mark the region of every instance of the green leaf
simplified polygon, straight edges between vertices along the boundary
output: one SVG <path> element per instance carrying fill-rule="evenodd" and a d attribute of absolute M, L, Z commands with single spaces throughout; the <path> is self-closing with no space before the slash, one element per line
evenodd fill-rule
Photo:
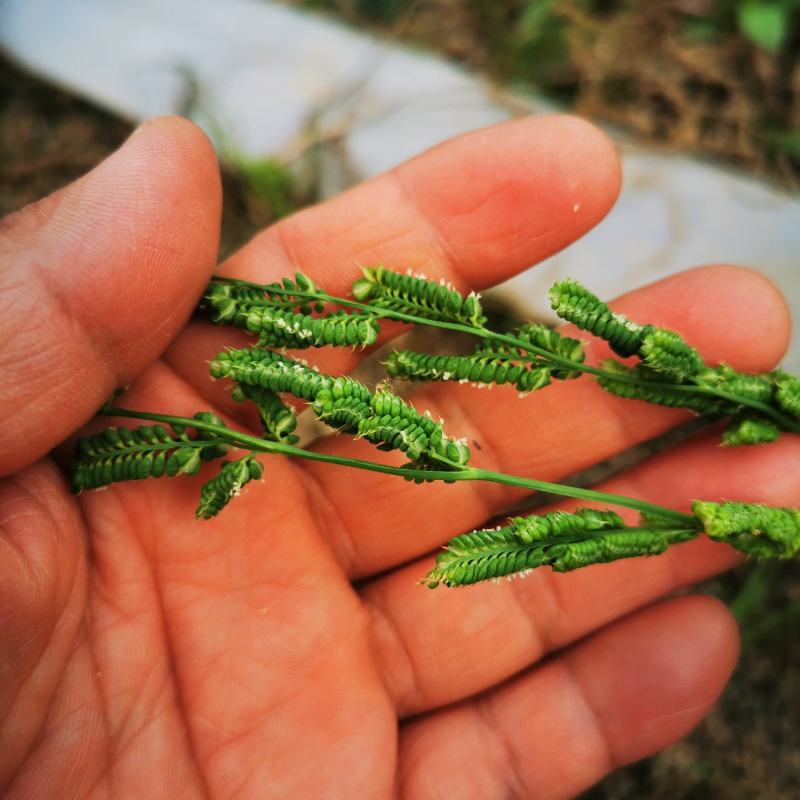
<path fill-rule="evenodd" d="M 519 38 L 523 40 L 529 40 L 538 37 L 542 34 L 542 29 L 552 17 L 553 11 L 553 0 L 534 0 L 526 4 L 517 22 L 516 33 Z"/>
<path fill-rule="evenodd" d="M 390 23 L 397 19 L 400 15 L 408 9 L 409 4 L 408 0 L 355 0 L 356 10 L 358 14 L 384 24 Z"/>
<path fill-rule="evenodd" d="M 683 32 L 684 39 L 691 44 L 701 44 L 719 41 L 721 33 L 719 25 L 715 20 L 700 18 L 691 18 L 684 23 Z"/>
<path fill-rule="evenodd" d="M 771 53 L 777 53 L 782 47 L 787 38 L 792 8 L 788 3 L 776 2 L 764 2 L 760 0 L 747 0 L 738 7 L 738 21 L 740 29 L 745 37 L 763 49 Z"/>
<path fill-rule="evenodd" d="M 262 161 L 252 161 L 244 159 L 237 165 L 251 191 L 261 199 L 272 211 L 279 218 L 284 217 L 294 210 L 293 194 L 295 189 L 295 180 L 289 169 L 276 159 L 269 158 Z"/>
<path fill-rule="evenodd" d="M 768 146 L 777 152 L 782 153 L 792 158 L 800 158 L 800 130 L 771 130 L 764 133 L 763 138 Z"/>
<path fill-rule="evenodd" d="M 574 68 L 571 49 L 568 35 L 569 27 L 567 20 L 555 11 L 554 3 L 535 0 L 528 4 L 519 21 L 511 41 L 514 73 L 523 80 L 553 90 L 574 79 Z"/>

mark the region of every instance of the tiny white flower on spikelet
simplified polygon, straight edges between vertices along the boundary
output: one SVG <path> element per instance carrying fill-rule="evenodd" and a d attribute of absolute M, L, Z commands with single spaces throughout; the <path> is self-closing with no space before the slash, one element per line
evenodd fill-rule
<path fill-rule="evenodd" d="M 446 371 L 441 374 L 442 379 L 446 381 L 450 379 L 451 375 L 451 373 Z"/>
<path fill-rule="evenodd" d="M 612 313 L 613 318 L 627 329 L 630 331 L 635 333 L 640 331 L 642 326 L 630 320 L 622 314 L 618 313 Z"/>

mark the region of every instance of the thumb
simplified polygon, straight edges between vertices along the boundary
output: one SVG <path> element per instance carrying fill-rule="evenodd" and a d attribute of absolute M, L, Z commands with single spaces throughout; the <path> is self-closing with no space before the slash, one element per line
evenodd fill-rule
<path fill-rule="evenodd" d="M 120 149 L 81 180 L 0 222 L 0 475 L 9 474 L 37 459 L 87 421 L 116 387 L 127 383 L 163 351 L 185 322 L 214 267 L 218 246 L 221 197 L 217 162 L 209 141 L 195 125 L 177 118 L 162 118 L 142 125 Z"/>

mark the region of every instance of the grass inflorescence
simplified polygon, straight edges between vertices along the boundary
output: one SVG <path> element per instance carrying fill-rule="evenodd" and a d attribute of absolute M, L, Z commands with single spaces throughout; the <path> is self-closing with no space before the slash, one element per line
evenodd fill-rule
<path fill-rule="evenodd" d="M 551 299 L 555 313 L 585 332 L 605 340 L 616 354 L 635 363 L 609 359 L 597 367 L 586 363 L 584 341 L 529 322 L 505 333 L 489 328 L 478 294 L 464 295 L 450 285 L 379 266 L 364 269 L 351 298 L 331 296 L 302 274 L 266 286 L 221 277 L 213 279 L 200 304 L 214 324 L 239 326 L 258 338 L 255 346 L 220 352 L 210 363 L 211 377 L 230 382 L 234 400 L 255 403 L 263 428 L 259 437 L 233 430 L 210 412 L 199 412 L 193 419 L 108 407 L 102 412 L 156 422 L 135 428 L 115 427 L 79 441 L 72 466 L 75 492 L 123 481 L 198 473 L 203 462 L 219 460 L 232 449 L 246 451 L 239 459 L 222 461 L 219 472 L 202 486 L 197 517 L 213 518 L 264 470 L 256 456 L 277 453 L 399 476 L 415 482 L 481 480 L 637 510 L 639 523 L 627 526 L 615 511 L 592 508 L 512 518 L 506 526 L 458 535 L 447 544 L 424 583 L 457 586 L 518 574 L 547 565 L 559 572 L 635 556 L 654 555 L 703 533 L 757 558 L 790 558 L 800 553 L 800 511 L 736 502 L 694 502 L 691 515 L 628 497 L 490 471 L 473 466 L 466 441 L 445 431 L 444 422 L 416 409 L 384 383 L 373 389 L 350 377 L 325 374 L 285 351 L 329 346 L 366 347 L 378 342 L 383 319 L 455 331 L 475 337 L 475 349 L 468 355 L 444 355 L 404 350 L 391 353 L 385 364 L 390 377 L 413 381 L 451 381 L 512 386 L 524 394 L 543 390 L 553 382 L 589 376 L 609 393 L 633 400 L 676 407 L 729 419 L 721 443 L 729 447 L 770 443 L 783 434 L 800 432 L 800 380 L 781 370 L 760 374 L 742 373 L 725 364 L 711 366 L 675 331 L 626 319 L 573 280 L 560 281 L 552 288 Z M 317 418 L 341 434 L 363 439 L 382 450 L 400 452 L 407 460 L 399 465 L 328 455 L 296 446 L 296 410 L 286 397 L 306 402 Z"/>

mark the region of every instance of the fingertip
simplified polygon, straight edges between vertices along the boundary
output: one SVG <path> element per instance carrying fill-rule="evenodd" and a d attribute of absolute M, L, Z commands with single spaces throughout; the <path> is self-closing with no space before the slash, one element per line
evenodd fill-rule
<path fill-rule="evenodd" d="M 175 177 L 181 177 L 180 172 L 198 184 L 197 188 L 206 190 L 214 196 L 221 196 L 221 184 L 218 160 L 214 146 L 207 134 L 197 125 L 188 119 L 177 116 L 159 116 L 145 122 L 136 129 L 123 147 L 129 147 L 133 144 L 147 149 L 150 158 L 161 158 L 164 169 L 176 171 Z"/>
<path fill-rule="evenodd" d="M 583 686 L 594 715 L 599 721 L 614 764 L 628 763 L 660 750 L 686 734 L 706 715 L 721 693 L 735 666 L 739 652 L 739 636 L 736 623 L 728 608 L 714 597 L 690 596 L 668 601 L 640 612 L 597 636 L 573 655 L 573 668 Z"/>
<path fill-rule="evenodd" d="M 0 385 L 0 408 L 7 422 L 0 437 L 0 475 L 35 460 L 86 421 L 116 386 L 127 384 L 161 353 L 185 323 L 215 266 L 219 239 L 221 193 L 216 157 L 208 139 L 193 123 L 177 118 L 159 118 L 143 125 L 121 147 L 81 179 L 18 214 L 4 226 L 0 250 L 2 281 L 7 307 L 0 330 L 5 358 Z M 48 365 L 44 371 L 25 368 L 30 360 Z"/>
<path fill-rule="evenodd" d="M 575 166 L 575 172 L 573 179 L 589 180 L 594 183 L 605 199 L 615 200 L 621 187 L 621 165 L 617 148 L 608 135 L 597 126 L 583 118 L 572 114 L 553 114 L 539 119 L 543 125 L 542 132 L 570 152 L 570 159 Z"/>
<path fill-rule="evenodd" d="M 610 210 L 620 190 L 620 167 L 616 149 L 606 135 L 586 121 L 571 115 L 538 115 L 515 120 L 462 135 L 399 167 L 394 173 L 406 195 L 427 220 L 431 221 L 462 282 L 480 288 L 507 278 L 562 249 L 596 225 Z"/>
<path fill-rule="evenodd" d="M 676 679 L 674 686 L 687 688 L 691 691 L 699 682 L 708 693 L 710 704 L 717 700 L 734 669 L 739 656 L 740 642 L 738 625 L 728 606 L 717 598 L 710 595 L 689 595 L 665 602 L 654 608 L 653 612 L 663 615 L 665 643 L 664 651 L 669 653 L 673 663 L 667 667 Z"/>
<path fill-rule="evenodd" d="M 209 253 L 216 255 L 219 237 L 221 202 L 221 179 L 216 152 L 208 136 L 193 122 L 178 116 L 161 116 L 147 121 L 137 128 L 121 148 L 95 170 L 101 177 L 105 171 L 119 173 L 126 199 L 148 224 L 140 233 L 149 231 L 154 238 L 171 241 L 187 250 L 187 256 L 191 257 L 196 253 L 207 263 Z M 90 173 L 87 180 L 95 175 Z"/>
<path fill-rule="evenodd" d="M 622 176 L 618 151 L 611 139 L 597 126 L 580 117 L 569 114 L 555 114 L 542 117 L 530 117 L 520 122 L 520 148 L 525 150 L 520 159 L 520 165 L 529 169 L 531 181 L 553 187 L 548 199 L 552 204 L 548 210 L 554 226 L 571 231 L 572 239 L 554 248 L 559 249 L 585 233 L 601 221 L 613 206 L 620 192 Z"/>
<path fill-rule="evenodd" d="M 93 305 L 88 323 L 113 342 L 120 377 L 128 380 L 141 369 L 144 352 L 148 359 L 162 350 L 186 320 L 215 265 L 218 248 L 221 213 L 221 181 L 214 147 L 201 129 L 187 119 L 171 116 L 152 119 L 138 128 L 121 148 L 84 178 L 84 197 L 89 197 L 95 214 L 94 226 L 82 219 L 82 224 L 91 231 L 80 272 L 85 271 L 92 286 Z M 65 291 L 78 290 L 78 269 L 76 265 Z M 100 267 L 105 255 L 106 267 Z"/>
<path fill-rule="evenodd" d="M 730 307 L 742 309 L 741 325 L 731 325 L 732 335 L 741 338 L 741 355 L 744 363 L 740 368 L 754 371 L 772 366 L 780 361 L 785 354 L 790 342 L 792 324 L 791 311 L 785 298 L 776 285 L 764 274 L 752 268 L 736 265 L 720 264 L 706 266 L 700 270 L 713 276 L 716 283 L 725 287 L 726 300 Z"/>
<path fill-rule="evenodd" d="M 791 329 L 791 316 L 785 300 L 777 288 L 766 276 L 750 268 L 724 264 L 697 267 L 671 276 L 625 295 L 613 304 L 614 308 L 635 320 L 673 328 L 683 334 L 689 342 L 700 348 L 704 357 L 710 361 L 724 361 L 743 371 L 756 372 L 771 369 L 783 356 L 788 346 Z"/>

